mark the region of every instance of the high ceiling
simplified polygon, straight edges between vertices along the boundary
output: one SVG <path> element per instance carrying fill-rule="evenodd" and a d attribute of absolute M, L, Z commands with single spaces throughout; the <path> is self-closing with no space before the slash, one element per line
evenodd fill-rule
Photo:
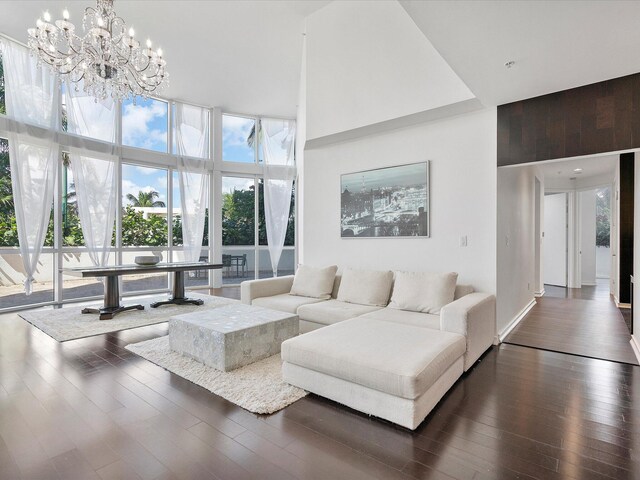
<path fill-rule="evenodd" d="M 640 16 L 640 2 L 607 0 L 593 1 L 436 1 L 400 0 L 400 2 L 429 40 L 475 95 L 486 105 L 497 105 L 640 72 L 640 29 L 638 23 Z M 505 68 L 504 63 L 511 60 L 516 62 L 511 69 Z"/>
<path fill-rule="evenodd" d="M 291 117 L 295 117 L 301 65 L 303 18 L 325 5 L 329 1 L 226 1 L 222 0 L 208 1 L 185 0 L 173 1 L 147 1 L 115 0 L 115 10 L 129 26 L 133 26 L 139 39 L 151 38 L 156 46 L 162 47 L 170 76 L 170 86 L 161 96 L 208 106 L 217 106 L 236 113 L 264 114 Z M 80 28 L 84 7 L 96 5 L 94 0 L 69 0 L 25 1 L 13 0 L 1 2 L 0 32 L 26 44 L 28 30 L 44 10 L 48 10 L 54 19 L 61 18 L 63 9 L 68 8 L 73 22 Z"/>
<path fill-rule="evenodd" d="M 481 102 L 487 105 L 497 105 L 629 74 L 640 71 L 640 31 L 637 20 L 640 16 L 640 2 L 626 1 L 446 1 L 398 0 L 428 39 Z M 301 63 L 303 19 L 330 2 L 326 0 L 201 0 L 155 1 L 115 0 L 115 9 L 143 40 L 149 37 L 164 50 L 170 75 L 170 86 L 163 96 L 209 106 L 219 106 L 230 112 L 295 116 Z M 70 11 L 72 20 L 80 24 L 84 7 L 94 4 L 94 0 L 1 0 L 0 32 L 26 43 L 26 31 L 47 8 L 56 19 L 66 6 Z M 510 60 L 516 61 L 512 69 L 507 69 L 503 64 Z"/>

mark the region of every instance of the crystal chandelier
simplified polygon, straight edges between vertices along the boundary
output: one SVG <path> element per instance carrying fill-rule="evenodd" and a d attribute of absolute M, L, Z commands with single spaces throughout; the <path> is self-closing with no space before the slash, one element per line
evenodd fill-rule
<path fill-rule="evenodd" d="M 115 14 L 113 7 L 113 0 L 97 0 L 96 8 L 86 7 L 82 26 L 84 35 L 80 36 L 75 33 L 75 25 L 69 21 L 69 12 L 64 9 L 63 18 L 51 23 L 51 15 L 46 11 L 41 19 L 37 19 L 36 28 L 28 29 L 29 38 L 28 45 L 32 52 L 37 55 L 39 65 L 43 62 L 51 66 L 61 79 L 67 78 L 76 84 L 76 92 L 79 82 L 83 82 L 84 91 L 98 99 L 111 98 L 121 100 L 139 95 L 145 97 L 158 93 L 168 84 L 168 75 L 165 68 L 166 64 L 161 49 L 153 50 L 150 39 L 146 41 L 146 48 L 141 47 L 139 42 L 135 40 L 133 27 L 126 31 L 126 25 L 123 19 Z"/>

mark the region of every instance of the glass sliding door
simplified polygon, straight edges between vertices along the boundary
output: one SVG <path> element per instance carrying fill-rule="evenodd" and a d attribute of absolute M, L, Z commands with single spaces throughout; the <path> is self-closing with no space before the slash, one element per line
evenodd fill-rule
<path fill-rule="evenodd" d="M 236 177 L 224 176 L 222 180 L 222 259 L 223 268 L 222 273 L 223 284 L 238 284 L 245 280 L 255 278 L 256 252 L 255 248 L 256 242 L 256 197 L 255 192 L 256 182 L 254 177 Z"/>
<path fill-rule="evenodd" d="M 278 266 L 278 276 L 292 275 L 295 271 L 295 182 L 292 191 L 287 230 L 283 249 Z M 268 241 L 266 229 L 266 225 L 264 197 L 264 180 L 259 178 L 259 278 L 269 278 L 273 276 L 273 270 L 268 245 Z"/>
<path fill-rule="evenodd" d="M 88 267 L 94 266 L 85 245 L 80 218 L 78 212 L 73 172 L 66 153 L 63 153 L 63 161 L 61 182 L 62 190 L 61 198 L 62 238 L 62 253 L 60 257 L 61 268 Z M 100 278 L 81 278 L 62 273 L 62 296 L 63 300 L 91 297 L 100 297 L 103 293 L 103 284 Z M 109 253 L 108 265 L 115 265 L 115 248 Z M 112 240 L 112 247 L 115 247 L 115 233 Z"/>
<path fill-rule="evenodd" d="M 172 202 L 173 206 L 172 235 L 172 261 L 185 261 L 183 248 L 182 225 L 182 207 L 180 193 L 181 189 L 180 184 L 179 172 L 173 170 L 172 177 Z M 209 270 L 188 271 L 185 275 L 185 285 L 187 288 L 192 287 L 206 288 L 209 284 Z M 209 210 L 207 209 L 205 216 L 204 230 L 202 242 L 202 247 L 199 259 L 201 261 L 209 261 L 209 252 L 208 248 L 209 242 Z M 207 205 L 209 205 L 209 198 L 206 199 Z"/>
<path fill-rule="evenodd" d="M 169 261 L 168 232 L 168 169 L 154 168 L 143 166 L 122 164 L 122 210 L 121 231 L 122 241 L 121 264 L 133 264 L 136 256 L 141 255 L 155 255 L 161 257 L 161 261 Z M 168 289 L 168 277 L 166 273 L 158 274 L 134 275 L 123 276 L 123 293 Z"/>

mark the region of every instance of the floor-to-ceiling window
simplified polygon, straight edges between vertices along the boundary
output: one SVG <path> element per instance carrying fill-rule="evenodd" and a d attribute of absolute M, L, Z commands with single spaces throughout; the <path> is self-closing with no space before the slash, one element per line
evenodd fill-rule
<path fill-rule="evenodd" d="M 174 104 L 162 99 L 125 100 L 118 108 L 115 148 L 119 158 L 117 173 L 118 196 L 115 226 L 108 264 L 132 263 L 136 255 L 157 254 L 167 261 L 183 261 L 182 212 L 175 132 L 173 122 Z M 244 280 L 272 275 L 265 230 L 260 143 L 260 117 L 228 114 L 212 109 L 205 109 L 210 120 L 211 138 L 222 138 L 222 149 L 216 150 L 211 142 L 206 149 L 209 191 L 200 259 L 221 261 L 224 266 L 222 273 L 222 284 L 238 284 Z M 59 176 L 51 219 L 43 252 L 40 258 L 32 295 L 26 296 L 23 291 L 24 278 L 13 209 L 8 144 L 2 135 L 11 119 L 4 116 L 4 91 L 0 56 L 0 310 L 38 304 L 48 304 L 101 298 L 103 285 L 99 280 L 78 278 L 64 273 L 63 268 L 92 265 L 83 238 L 77 207 L 74 173 L 67 151 L 69 147 L 77 144 L 76 137 L 67 133 L 66 102 L 64 88 L 61 99 Z M 122 295 L 169 291 L 169 280 L 166 274 L 123 277 Z M 278 273 L 282 275 L 292 272 L 295 264 L 294 213 L 292 209 L 288 234 Z M 200 288 L 215 286 L 215 275 L 203 270 L 186 275 L 187 287 Z M 105 151 L 104 138 L 82 138 L 82 149 Z M 217 209 L 223 219 L 221 232 L 213 231 L 209 217 Z M 221 251 L 216 252 L 210 237 L 221 244 Z M 214 188 L 216 174 L 222 179 L 221 188 Z"/>
<path fill-rule="evenodd" d="M 261 173 L 262 154 L 259 119 L 227 114 L 222 117 L 222 150 L 223 166 L 222 191 L 223 199 L 222 203 L 223 274 L 223 284 L 236 284 L 247 278 L 266 278 L 274 276 L 268 246 L 265 217 L 263 179 Z M 285 245 L 278 267 L 278 276 L 292 274 L 295 269 L 295 194 L 293 192 Z M 235 164 L 238 170 L 245 172 L 257 172 L 252 175 L 229 174 L 233 169 Z M 253 164 L 256 170 L 246 169 L 247 164 Z"/>

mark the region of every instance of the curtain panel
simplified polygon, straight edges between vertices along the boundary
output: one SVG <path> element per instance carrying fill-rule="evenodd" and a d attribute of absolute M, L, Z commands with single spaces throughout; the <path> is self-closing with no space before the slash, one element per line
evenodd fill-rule
<path fill-rule="evenodd" d="M 5 83 L 5 98 L 7 115 L 21 125 L 8 135 L 11 176 L 20 252 L 23 264 L 25 277 L 24 287 L 27 295 L 31 295 L 34 276 L 42 250 L 51 214 L 57 177 L 57 163 L 59 159 L 59 149 L 55 139 L 55 133 L 58 129 L 59 110 L 58 91 L 54 76 L 49 69 L 38 66 L 36 60 L 30 56 L 26 48 L 13 42 L 2 40 L 0 45 L 2 49 Z M 30 128 L 36 126 L 41 128 Z"/>
<path fill-rule="evenodd" d="M 175 134 L 176 152 L 179 157 L 178 162 L 178 167 L 181 199 L 184 260 L 190 262 L 197 262 L 201 254 L 204 232 L 204 228 L 209 190 L 209 183 L 207 171 L 208 162 L 206 159 L 208 151 L 210 126 L 208 109 L 184 104 L 175 104 Z"/>
<path fill-rule="evenodd" d="M 92 263 L 97 266 L 105 266 L 108 261 L 115 220 L 117 194 L 116 171 L 119 161 L 117 156 L 99 154 L 76 148 L 70 148 L 71 169 L 74 179 L 78 213 L 85 243 Z M 73 84 L 66 81 L 64 95 L 67 118 L 67 130 L 71 133 L 112 143 L 116 142 L 116 102 L 110 98 L 98 100 L 85 92 L 83 84 Z"/>
<path fill-rule="evenodd" d="M 264 160 L 264 197 L 266 228 L 268 245 L 274 278 L 276 275 L 284 244 L 290 212 L 290 206 L 293 183 L 296 177 L 296 168 L 294 150 L 296 127 L 295 121 L 264 119 L 261 122 L 261 136 Z"/>

